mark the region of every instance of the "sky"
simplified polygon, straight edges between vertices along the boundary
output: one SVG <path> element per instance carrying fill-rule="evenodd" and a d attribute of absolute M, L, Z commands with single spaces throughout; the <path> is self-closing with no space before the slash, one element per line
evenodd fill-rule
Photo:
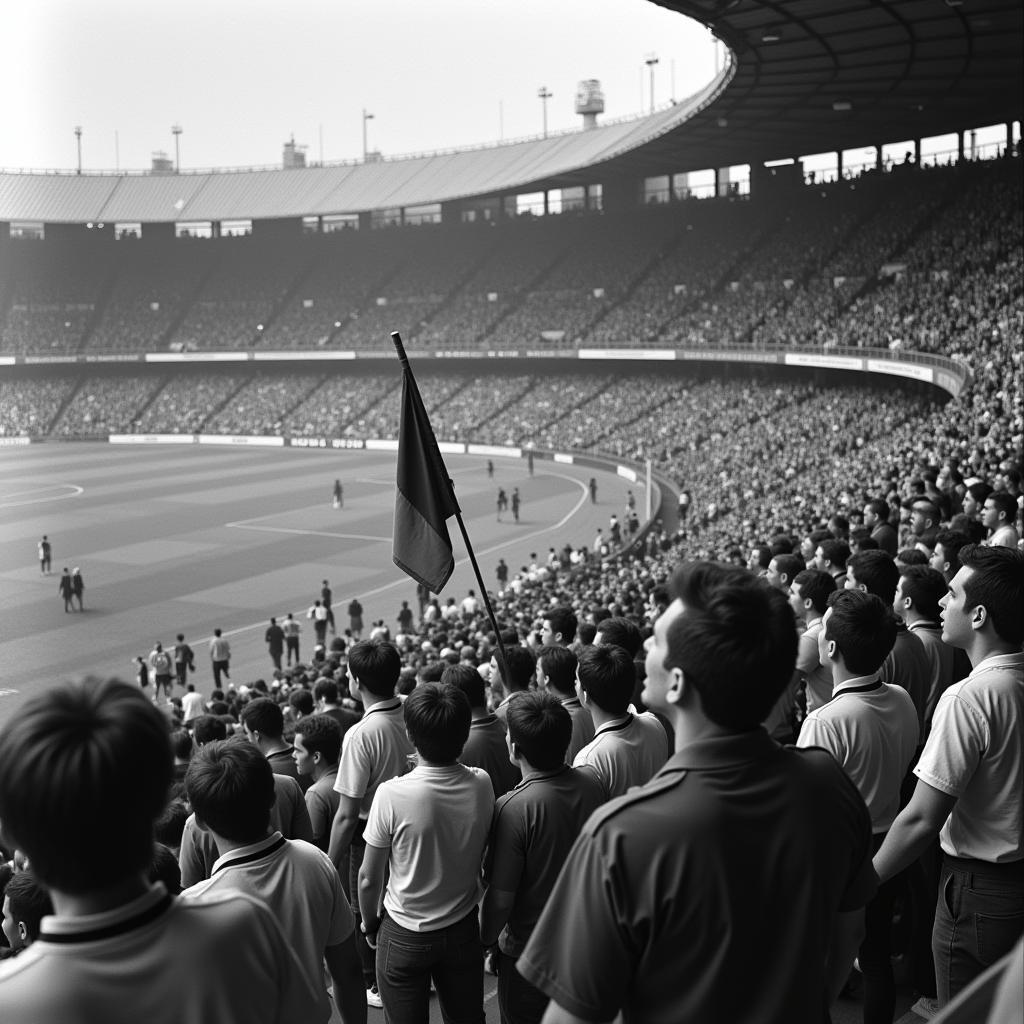
<path fill-rule="evenodd" d="M 658 105 L 693 94 L 713 78 L 722 54 L 706 28 L 644 0 L 177 0 L 28 0 L 0 4 L 0 37 L 5 41 L 0 79 L 0 169 L 74 169 L 77 161 L 75 126 L 80 125 L 83 170 L 147 169 L 155 150 L 175 155 L 171 126 L 179 123 L 181 169 L 279 165 L 283 144 L 293 135 L 310 162 L 360 159 L 365 109 L 368 148 L 388 156 L 436 150 L 541 134 L 543 113 L 538 91 L 543 85 L 553 94 L 546 104 L 550 132 L 580 127 L 573 107 L 577 81 L 598 78 L 605 93 L 605 119 L 637 114 L 650 105 L 649 55 L 654 54 L 654 101 Z"/>

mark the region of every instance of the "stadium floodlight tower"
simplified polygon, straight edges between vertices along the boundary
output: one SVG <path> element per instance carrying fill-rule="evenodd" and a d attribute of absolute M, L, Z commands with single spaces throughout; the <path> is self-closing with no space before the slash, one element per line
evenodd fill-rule
<path fill-rule="evenodd" d="M 576 91 L 575 112 L 583 116 L 583 127 L 585 131 L 597 127 L 597 115 L 603 113 L 605 109 L 604 97 L 599 80 L 589 79 L 578 82 Z"/>
<path fill-rule="evenodd" d="M 74 127 L 74 133 L 76 137 L 77 151 L 77 174 L 81 176 L 82 170 L 82 151 L 81 146 L 82 128 L 79 124 Z"/>
<path fill-rule="evenodd" d="M 655 68 L 659 63 L 659 58 L 653 52 L 646 54 L 644 62 L 649 69 L 650 87 L 650 111 L 653 115 L 655 109 L 654 90 L 654 84 Z"/>
<path fill-rule="evenodd" d="M 543 137 L 546 138 L 548 133 L 547 114 L 547 101 L 553 96 L 552 92 L 548 90 L 546 86 L 541 86 L 537 95 L 542 100 L 543 133 Z"/>
<path fill-rule="evenodd" d="M 170 128 L 175 140 L 175 173 L 180 173 L 180 136 L 183 130 L 180 124 L 176 123 Z"/>
<path fill-rule="evenodd" d="M 374 114 L 369 112 L 363 107 L 362 114 L 362 133 L 363 155 L 363 162 L 366 163 L 368 155 L 367 134 L 367 122 L 374 118 Z"/>

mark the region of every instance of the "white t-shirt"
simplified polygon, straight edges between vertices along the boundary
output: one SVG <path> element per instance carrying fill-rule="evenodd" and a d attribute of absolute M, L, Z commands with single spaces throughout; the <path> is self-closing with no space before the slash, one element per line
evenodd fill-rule
<path fill-rule="evenodd" d="M 362 719 L 351 727 L 344 735 L 340 762 L 334 788 L 341 795 L 361 800 L 360 817 L 365 818 L 368 814 L 378 787 L 381 783 L 404 773 L 408 767 L 408 758 L 414 751 L 405 729 L 402 703 L 397 697 L 382 700 L 368 707 Z"/>
<path fill-rule="evenodd" d="M 380 784 L 364 832 L 367 845 L 390 850 L 390 873 L 384 897 L 385 910 L 398 925 L 412 931 L 432 931 L 448 927 L 465 917 L 478 902 L 482 893 L 481 868 L 494 805 L 493 786 L 487 773 L 481 769 L 457 764 L 444 767 L 419 766 L 407 775 Z"/>

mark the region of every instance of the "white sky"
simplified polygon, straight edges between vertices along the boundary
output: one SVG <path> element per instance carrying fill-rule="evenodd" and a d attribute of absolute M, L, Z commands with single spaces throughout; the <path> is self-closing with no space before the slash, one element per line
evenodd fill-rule
<path fill-rule="evenodd" d="M 5 0 L 0 3 L 0 168 L 75 168 L 74 125 L 82 125 L 83 169 L 146 169 L 155 150 L 175 154 L 171 124 L 181 123 L 181 169 L 278 164 L 288 136 L 308 147 L 308 160 L 319 161 L 321 127 L 324 160 L 357 159 L 362 153 L 362 108 L 375 114 L 367 126 L 369 147 L 390 155 L 487 142 L 541 133 L 541 85 L 555 94 L 548 102 L 549 131 L 579 127 L 580 119 L 572 110 L 578 80 L 597 77 L 605 92 L 606 119 L 638 113 L 650 103 L 647 54 L 656 53 L 655 103 L 693 94 L 715 75 L 715 45 L 707 29 L 645 0 L 173 0 Z"/>

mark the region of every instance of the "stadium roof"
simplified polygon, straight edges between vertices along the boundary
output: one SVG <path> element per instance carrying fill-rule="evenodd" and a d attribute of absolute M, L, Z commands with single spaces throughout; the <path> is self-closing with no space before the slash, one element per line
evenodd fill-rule
<path fill-rule="evenodd" d="M 540 139 L 406 158 L 292 170 L 265 170 L 169 175 L 0 174 L 0 219 L 80 223 L 91 221 L 159 222 L 273 218 L 360 212 L 576 185 L 769 160 L 931 136 L 1020 119 L 1024 98 L 1024 7 L 1019 0 L 651 0 L 707 24 L 731 49 L 735 62 L 700 94 L 649 115 Z"/>

